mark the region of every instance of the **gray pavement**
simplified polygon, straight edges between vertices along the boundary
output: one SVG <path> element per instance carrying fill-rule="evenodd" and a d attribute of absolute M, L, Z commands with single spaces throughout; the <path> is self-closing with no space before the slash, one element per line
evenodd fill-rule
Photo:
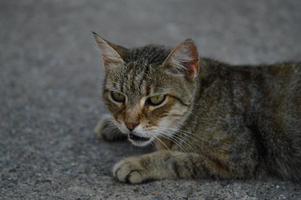
<path fill-rule="evenodd" d="M 301 186 L 288 182 L 270 179 L 259 181 L 254 180 L 242 181 L 186 180 L 177 181 L 167 180 L 138 185 L 121 184 L 112 179 L 110 170 L 114 163 L 124 157 L 150 151 L 150 149 L 138 149 L 125 142 L 112 144 L 96 141 L 93 129 L 102 112 L 106 112 L 100 98 L 101 81 L 103 77 L 103 71 L 100 65 L 100 57 L 92 36 L 91 31 L 95 31 L 109 40 L 129 47 L 152 43 L 158 43 L 173 46 L 186 38 L 193 38 L 198 45 L 202 56 L 214 58 L 236 64 L 243 63 L 269 63 L 287 60 L 301 60 L 301 1 L 282 0 L 254 1 L 230 0 L 219 1 L 209 0 L 190 1 L 170 0 L 156 0 L 148 1 L 130 0 L 126 1 L 76 0 L 0 0 L 0 199 L 143 199 L 301 199 Z"/>

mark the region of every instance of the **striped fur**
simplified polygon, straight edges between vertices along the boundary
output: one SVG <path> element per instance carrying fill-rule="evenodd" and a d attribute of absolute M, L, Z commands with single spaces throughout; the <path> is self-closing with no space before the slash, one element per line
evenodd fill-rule
<path fill-rule="evenodd" d="M 301 176 L 301 64 L 288 63 L 271 65 L 249 66 L 234 66 L 208 59 L 199 59 L 196 46 L 191 40 L 186 40 L 173 49 L 155 45 L 150 45 L 139 48 L 128 49 L 111 43 L 95 35 L 97 42 L 103 53 L 103 57 L 106 74 L 103 93 L 104 101 L 111 113 L 111 117 L 106 117 L 97 127 L 98 136 L 111 140 L 128 138 L 134 145 L 143 146 L 155 142 L 158 151 L 154 153 L 125 159 L 116 164 L 113 169 L 113 174 L 118 180 L 133 183 L 140 183 L 145 181 L 169 178 L 250 178 L 271 175 L 281 178 L 300 182 Z M 159 107 L 147 105 L 147 98 L 157 94 L 166 95 L 166 100 Z M 112 102 L 111 91 L 122 93 L 127 98 L 124 103 Z M 129 136 L 133 134 L 148 140 L 143 142 L 135 141 Z M 128 124 L 137 124 L 133 130 L 129 131 Z"/>

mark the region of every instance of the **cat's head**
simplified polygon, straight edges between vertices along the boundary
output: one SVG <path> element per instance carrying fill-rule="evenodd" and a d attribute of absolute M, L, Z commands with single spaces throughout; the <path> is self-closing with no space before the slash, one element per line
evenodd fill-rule
<path fill-rule="evenodd" d="M 144 146 L 150 143 L 155 139 L 160 138 L 170 138 L 187 117 L 192 101 L 199 69 L 199 56 L 196 46 L 192 40 L 188 39 L 181 43 L 173 49 L 164 48 L 164 46 L 150 45 L 139 48 L 128 49 L 105 40 L 96 34 L 94 34 L 98 45 L 101 50 L 105 72 L 105 79 L 103 87 L 103 95 L 104 101 L 113 118 L 113 123 L 119 128 L 122 133 L 127 134 L 130 141 L 137 146 Z"/>

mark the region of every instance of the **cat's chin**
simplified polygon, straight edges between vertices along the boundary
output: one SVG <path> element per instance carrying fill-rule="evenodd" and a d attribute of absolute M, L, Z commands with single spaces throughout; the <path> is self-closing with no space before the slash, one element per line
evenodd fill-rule
<path fill-rule="evenodd" d="M 151 138 L 140 137 L 132 134 L 129 134 L 128 136 L 128 140 L 134 145 L 136 146 L 143 147 L 148 145 L 152 143 L 151 142 L 155 139 L 151 137 Z"/>

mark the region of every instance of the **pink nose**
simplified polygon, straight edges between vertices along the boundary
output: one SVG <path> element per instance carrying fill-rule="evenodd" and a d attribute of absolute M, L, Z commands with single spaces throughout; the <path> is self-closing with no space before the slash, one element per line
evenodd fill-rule
<path fill-rule="evenodd" d="M 135 129 L 139 124 L 140 123 L 134 122 L 136 123 L 130 122 L 126 122 L 125 124 L 127 128 L 131 131 Z"/>

